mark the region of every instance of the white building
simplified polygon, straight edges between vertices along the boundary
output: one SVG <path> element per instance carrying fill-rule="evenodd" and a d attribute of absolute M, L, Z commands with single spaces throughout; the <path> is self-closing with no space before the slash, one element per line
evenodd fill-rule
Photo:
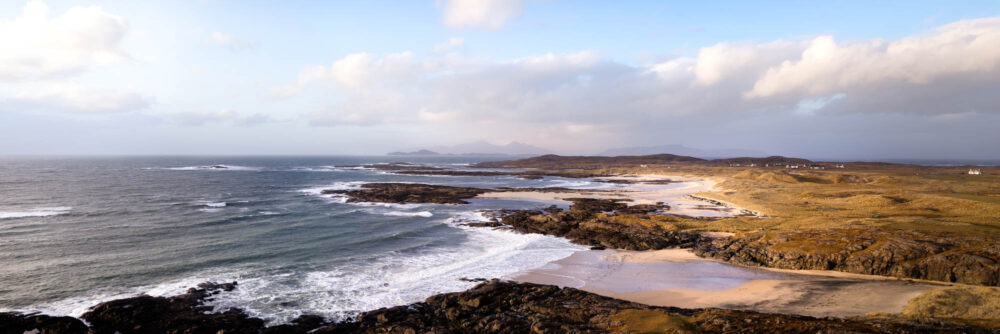
<path fill-rule="evenodd" d="M 981 169 L 970 169 L 968 172 L 969 175 L 981 175 Z"/>

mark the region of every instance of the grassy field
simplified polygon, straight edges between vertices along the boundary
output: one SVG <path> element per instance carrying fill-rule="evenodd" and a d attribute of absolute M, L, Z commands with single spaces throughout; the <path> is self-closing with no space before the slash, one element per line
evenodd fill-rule
<path fill-rule="evenodd" d="M 715 180 L 720 191 L 703 193 L 698 196 L 719 200 L 759 212 L 768 218 L 742 217 L 711 221 L 664 218 L 664 223 L 680 230 L 703 230 L 737 232 L 745 232 L 840 228 L 871 228 L 876 227 L 928 231 L 1000 235 L 1000 169 L 985 169 L 984 175 L 967 175 L 964 168 L 935 168 L 897 165 L 890 168 L 878 169 L 791 170 L 780 168 L 677 166 L 650 166 L 646 168 L 621 168 L 601 171 L 615 173 L 634 173 L 699 176 Z"/>

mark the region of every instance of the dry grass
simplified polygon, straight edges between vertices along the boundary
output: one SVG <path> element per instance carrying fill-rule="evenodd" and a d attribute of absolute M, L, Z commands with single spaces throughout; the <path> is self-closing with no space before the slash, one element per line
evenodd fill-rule
<path fill-rule="evenodd" d="M 686 167 L 619 171 L 690 175 L 710 178 L 719 182 L 719 187 L 725 191 L 704 193 L 698 195 L 735 204 L 773 217 L 769 219 L 726 219 L 713 222 L 685 222 L 684 228 L 716 230 L 720 227 L 729 232 L 747 232 L 765 230 L 791 230 L 851 227 L 881 227 L 950 232 L 1000 234 L 1000 177 L 995 172 L 980 176 L 960 175 L 961 169 L 939 169 L 920 167 L 895 167 L 891 169 L 869 169 L 856 171 L 828 170 L 790 171 L 780 168 Z"/>
<path fill-rule="evenodd" d="M 1000 326 L 1000 288 L 976 286 L 962 286 L 947 287 L 930 290 L 909 301 L 902 313 L 905 317 L 916 318 L 924 318 L 928 317 L 961 320 L 972 323 L 994 327 Z"/>
<path fill-rule="evenodd" d="M 610 317 L 612 325 L 609 329 L 614 333 L 692 333 L 691 326 L 689 320 L 681 316 L 671 315 L 662 311 L 654 310 L 629 309 L 620 311 Z"/>

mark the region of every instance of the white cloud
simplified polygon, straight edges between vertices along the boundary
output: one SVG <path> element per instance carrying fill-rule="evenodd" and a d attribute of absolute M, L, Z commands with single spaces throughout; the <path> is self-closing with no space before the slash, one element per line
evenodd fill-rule
<path fill-rule="evenodd" d="M 453 37 L 446 41 L 438 44 L 433 47 L 432 52 L 437 53 L 442 53 L 454 50 L 460 48 L 464 47 L 464 38 Z"/>
<path fill-rule="evenodd" d="M 253 44 L 247 41 L 238 38 L 228 33 L 216 31 L 210 35 L 211 40 L 216 44 L 230 49 L 236 51 L 247 50 L 253 48 Z"/>
<path fill-rule="evenodd" d="M 74 7 L 59 16 L 51 16 L 47 7 L 42 1 L 31 1 L 26 4 L 20 16 L 12 19 L 0 19 L 0 71 L 0 81 L 15 81 L 51 78 L 79 72 L 94 66 L 105 65 L 129 58 L 120 48 L 120 44 L 128 29 L 126 22 L 121 17 L 106 13 L 99 6 Z"/>
<path fill-rule="evenodd" d="M 323 82 L 338 87 L 354 89 L 362 89 L 372 84 L 387 85 L 411 74 L 418 70 L 414 67 L 423 66 L 413 61 L 413 54 L 409 52 L 403 52 L 379 57 L 366 53 L 360 53 L 350 54 L 334 62 L 329 66 L 318 65 L 308 66 L 301 70 L 295 83 L 291 85 L 276 88 L 271 90 L 270 95 L 276 97 L 288 97 L 300 93 L 303 87 L 314 82 Z"/>
<path fill-rule="evenodd" d="M 452 27 L 465 27 L 495 30 L 504 26 L 508 20 L 520 14 L 522 7 L 522 0 L 445 0 L 442 6 L 443 23 L 447 26 Z"/>
<path fill-rule="evenodd" d="M 150 99 L 137 93 L 95 89 L 73 84 L 52 84 L 43 89 L 27 90 L 20 91 L 7 99 L 8 104 L 20 109 L 35 109 L 82 113 L 119 113 L 137 110 L 148 107 L 151 103 Z"/>
<path fill-rule="evenodd" d="M 947 77 L 956 75 L 995 72 L 1000 61 L 1000 17 L 961 21 L 942 26 L 928 34 L 909 37 L 894 41 L 877 40 L 837 43 L 832 36 L 821 36 L 810 41 L 798 59 L 789 59 L 769 69 L 746 94 L 747 97 L 756 98 L 792 93 L 827 94 L 849 90 L 875 88 L 881 85 L 932 85 Z"/>
<path fill-rule="evenodd" d="M 892 41 L 868 40 L 839 43 L 824 36 L 795 41 L 783 40 L 758 44 L 723 43 L 703 48 L 694 57 L 680 57 L 647 66 L 633 66 L 607 60 L 592 51 L 569 54 L 548 54 L 501 61 L 455 54 L 437 54 L 421 60 L 408 53 L 381 55 L 362 53 L 348 55 L 329 64 L 302 68 L 295 83 L 279 89 L 292 96 L 308 85 L 320 83 L 333 90 L 334 101 L 310 115 L 313 125 L 412 123 L 462 125 L 456 129 L 509 136 L 513 133 L 545 140 L 565 140 L 570 145 L 589 145 L 615 131 L 653 130 L 656 124 L 672 123 L 680 117 L 749 117 L 772 114 L 793 114 L 840 115 L 844 114 L 933 115 L 1000 112 L 1000 68 L 1000 18 L 959 21 L 923 34 Z"/>

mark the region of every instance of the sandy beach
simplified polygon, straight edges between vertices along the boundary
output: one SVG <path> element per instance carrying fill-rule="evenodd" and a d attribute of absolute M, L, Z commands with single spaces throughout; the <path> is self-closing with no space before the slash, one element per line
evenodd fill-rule
<path fill-rule="evenodd" d="M 715 307 L 816 316 L 858 316 L 873 312 L 899 313 L 909 300 L 927 290 L 941 285 L 931 283 L 906 281 L 883 277 L 827 271 L 784 270 L 742 267 L 715 260 L 700 258 L 687 249 L 668 249 L 655 251 L 582 251 L 537 269 L 521 273 L 510 278 L 519 281 L 573 287 L 599 294 L 652 305 L 691 308 Z M 574 197 L 613 198 L 630 199 L 632 204 L 668 203 L 671 207 L 668 213 L 694 216 L 722 216 L 742 212 L 740 208 L 724 203 L 711 203 L 689 195 L 714 191 L 715 182 L 705 179 L 677 176 L 643 175 L 608 178 L 637 181 L 624 189 L 609 191 L 549 192 L 498 192 L 479 195 L 488 198 L 513 198 L 556 201 Z M 643 184 L 642 181 L 657 181 L 674 180 L 669 184 Z M 725 237 L 720 233 L 712 233 L 712 237 Z"/>
<path fill-rule="evenodd" d="M 725 203 L 721 205 L 692 197 L 690 195 L 713 191 L 717 182 L 707 179 L 682 176 L 658 175 L 647 174 L 645 175 L 628 175 L 600 178 L 606 180 L 620 180 L 635 182 L 622 189 L 611 189 L 567 191 L 554 192 L 536 191 L 491 192 L 478 195 L 479 198 L 524 199 L 548 202 L 562 202 L 569 204 L 566 198 L 582 197 L 608 199 L 628 199 L 632 205 L 639 204 L 653 204 L 662 202 L 672 206 L 668 213 L 681 215 L 710 217 L 717 216 L 724 216 L 740 212 L 744 209 Z M 658 184 L 665 181 L 674 181 L 666 184 Z"/>
<path fill-rule="evenodd" d="M 888 313 L 899 313 L 910 299 L 927 290 L 942 285 L 836 272 L 779 270 L 742 267 L 698 257 L 688 250 L 682 249 L 637 252 L 623 251 L 583 251 L 540 268 L 523 273 L 511 278 L 517 281 L 573 287 L 598 294 L 651 305 L 690 308 L 727 308 L 764 312 L 839 317 L 858 316 L 873 312 Z"/>

